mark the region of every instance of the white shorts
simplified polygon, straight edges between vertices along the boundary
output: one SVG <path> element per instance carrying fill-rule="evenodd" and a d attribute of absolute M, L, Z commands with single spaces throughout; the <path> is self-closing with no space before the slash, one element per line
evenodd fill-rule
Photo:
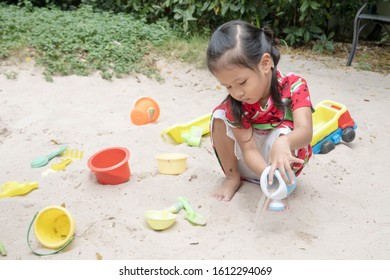
<path fill-rule="evenodd" d="M 213 123 L 214 119 L 220 119 L 225 122 L 227 135 L 230 138 L 234 141 L 234 152 L 237 158 L 238 162 L 238 168 L 242 178 L 245 179 L 258 182 L 260 178 L 247 166 L 243 159 L 242 151 L 235 138 L 233 134 L 232 129 L 227 123 L 225 111 L 221 109 L 217 109 L 213 114 L 210 125 L 211 137 L 212 144 L 214 145 L 212 134 L 213 128 Z M 292 130 L 288 127 L 279 127 L 269 131 L 254 129 L 253 134 L 253 138 L 255 139 L 259 151 L 267 163 L 269 162 L 269 157 L 270 151 L 274 142 L 281 135 L 289 134 Z"/>

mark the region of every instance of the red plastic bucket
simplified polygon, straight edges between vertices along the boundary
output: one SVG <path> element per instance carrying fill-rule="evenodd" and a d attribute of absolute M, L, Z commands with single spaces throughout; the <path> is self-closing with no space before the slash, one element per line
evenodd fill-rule
<path fill-rule="evenodd" d="M 88 162 L 88 166 L 92 172 L 94 172 L 98 182 L 101 184 L 115 185 L 127 182 L 130 176 L 130 170 L 128 162 L 130 156 L 130 152 L 126 148 L 120 147 L 111 147 L 102 150 L 96 153 L 89 158 Z"/>

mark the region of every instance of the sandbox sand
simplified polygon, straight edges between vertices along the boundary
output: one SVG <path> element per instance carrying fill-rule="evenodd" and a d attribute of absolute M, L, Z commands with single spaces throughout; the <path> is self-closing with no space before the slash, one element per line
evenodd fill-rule
<path fill-rule="evenodd" d="M 147 260 L 152 259 L 169 260 L 296 259 L 300 260 L 349 259 L 390 259 L 390 203 L 388 142 L 390 138 L 390 77 L 382 74 L 362 71 L 344 67 L 345 61 L 328 66 L 326 62 L 307 60 L 286 55 L 282 57 L 279 68 L 284 72 L 294 72 L 307 79 L 314 105 L 325 99 L 335 100 L 346 105 L 358 125 L 356 139 L 348 144 L 340 144 L 327 155 L 314 155 L 298 180 L 298 186 L 289 199 L 290 209 L 282 212 L 267 211 L 260 225 L 255 229 L 255 214 L 262 194 L 258 185 L 245 182 L 230 202 L 216 201 L 209 196 L 221 182 L 223 174 L 211 146 L 209 136 L 203 137 L 200 147 L 190 147 L 186 143 L 177 144 L 160 136 L 161 131 L 177 123 L 185 123 L 209 112 L 225 98 L 225 91 L 208 72 L 183 64 L 160 61 L 159 65 L 164 81 L 160 82 L 141 76 L 106 81 L 97 74 L 87 77 L 55 77 L 53 82 L 45 81 L 39 69 L 33 67 L 33 62 L 1 67 L 2 72 L 16 71 L 17 79 L 7 79 L 5 75 L 0 75 L 0 184 L 12 181 L 39 183 L 39 188 L 25 195 L 0 199 L 0 238 L 9 253 L 2 260 L 54 259 L 59 260 Z M 75 239 L 69 247 L 57 254 L 41 257 L 33 254 L 27 244 L 26 238 L 28 227 L 36 213 L 48 205 L 63 205 L 73 215 L 76 222 Z M 116 186 L 99 184 L 87 165 L 88 158 L 99 150 L 117 146 L 127 148 L 130 152 L 129 164 L 131 172 L 130 181 Z M 144 212 L 153 209 L 163 209 L 175 202 L 178 196 L 187 197 L 194 209 L 207 219 L 207 226 L 195 226 L 186 221 L 184 211 L 179 212 L 176 223 L 166 231 L 154 231 L 145 223 Z M 52 152 L 64 145 L 84 152 L 84 158 L 73 162 L 63 171 L 45 174 L 51 164 L 60 160 L 56 158 L 43 168 L 30 168 L 30 162 L 34 157 Z M 156 123 L 140 126 L 133 125 L 129 118 L 132 102 L 140 96 L 150 96 L 159 103 L 161 113 Z M 164 175 L 158 173 L 155 155 L 163 152 L 179 152 L 189 154 L 186 171 L 179 175 Z M 51 252 L 39 243 L 31 231 L 31 245 L 37 252 Z"/>

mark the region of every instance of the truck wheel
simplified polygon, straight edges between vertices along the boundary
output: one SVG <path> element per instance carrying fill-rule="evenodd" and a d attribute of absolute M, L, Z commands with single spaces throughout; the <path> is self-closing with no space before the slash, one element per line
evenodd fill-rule
<path fill-rule="evenodd" d="M 326 140 L 328 141 L 324 141 L 321 146 L 320 153 L 322 154 L 326 154 L 333 150 L 334 148 L 335 150 L 335 145 L 332 141 Z"/>
<path fill-rule="evenodd" d="M 347 143 L 352 142 L 354 139 L 356 134 L 354 129 L 350 127 L 346 127 L 348 128 L 343 129 L 342 134 L 342 140 Z"/>

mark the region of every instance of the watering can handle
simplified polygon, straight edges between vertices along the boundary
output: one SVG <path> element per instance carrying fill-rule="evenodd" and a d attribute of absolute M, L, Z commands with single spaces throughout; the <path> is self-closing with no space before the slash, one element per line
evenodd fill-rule
<path fill-rule="evenodd" d="M 74 239 L 74 237 L 71 237 L 69 241 L 64 244 L 63 246 L 56 250 L 52 252 L 48 253 L 39 253 L 33 250 L 33 249 L 31 246 L 30 240 L 29 239 L 31 228 L 39 212 L 38 212 L 34 215 L 33 219 L 30 224 L 28 229 L 27 236 L 27 243 L 29 247 L 34 254 L 39 256 L 43 256 L 52 255 L 57 253 L 61 251 L 67 247 Z"/>

